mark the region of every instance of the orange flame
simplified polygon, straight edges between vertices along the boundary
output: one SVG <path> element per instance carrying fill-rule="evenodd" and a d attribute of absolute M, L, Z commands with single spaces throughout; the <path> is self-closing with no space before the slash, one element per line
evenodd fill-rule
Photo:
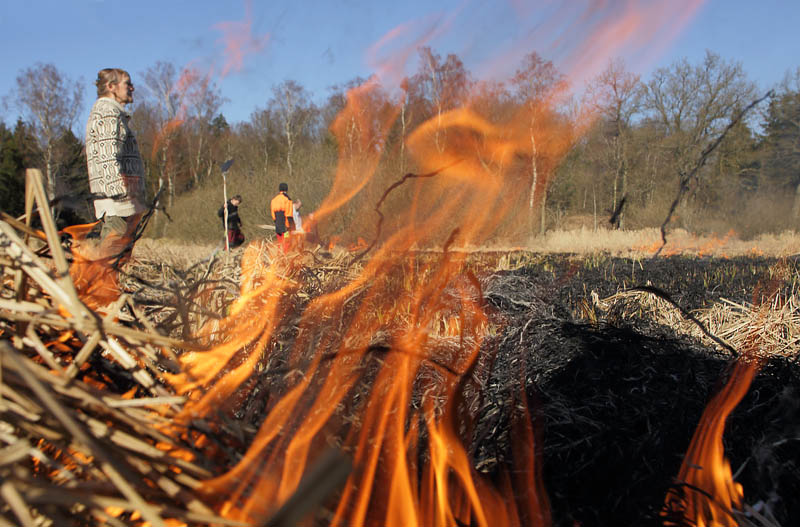
<path fill-rule="evenodd" d="M 121 237 L 114 233 L 109 234 L 101 243 L 97 244 L 86 240 L 87 235 L 97 226 L 99 222 L 89 224 L 69 226 L 62 231 L 72 236 L 73 242 L 72 252 L 74 260 L 70 266 L 70 274 L 80 298 L 92 310 L 109 304 L 119 298 L 120 294 L 117 271 L 112 267 L 113 261 L 118 253 L 127 244 L 127 238 Z"/>
<path fill-rule="evenodd" d="M 556 89 L 513 113 L 494 114 L 479 105 L 480 90 L 467 94 L 457 107 L 445 107 L 402 139 L 420 173 L 397 181 L 380 170 L 402 103 L 382 81 L 400 78 L 398 62 L 389 58 L 380 75 L 347 92 L 346 106 L 331 125 L 340 151 L 332 189 L 314 216 L 320 222 L 361 198 L 389 213 L 363 271 L 340 289 L 315 298 L 303 307 L 296 296 L 303 278 L 290 258 L 275 258 L 267 265 L 260 244 L 251 244 L 243 255 L 241 295 L 225 320 L 203 328 L 202 336 L 215 346 L 208 352 L 187 353 L 182 357 L 183 373 L 169 378 L 190 400 L 177 422 L 232 411 L 230 405 L 251 389 L 253 372 L 262 364 L 276 380 L 266 403 L 266 416 L 250 448 L 234 468 L 202 486 L 209 497 L 224 500 L 220 511 L 228 517 L 260 523 L 296 492 L 304 475 L 330 444 L 352 459 L 354 469 L 331 509 L 331 524 L 367 526 L 436 525 L 550 525 L 549 502 L 541 481 L 537 439 L 523 394 L 517 408 L 524 408 L 513 420 L 515 470 L 502 470 L 489 481 L 475 472 L 469 453 L 470 423 L 463 423 L 459 402 L 467 397 L 465 386 L 483 373 L 479 354 L 489 321 L 482 309 L 480 283 L 467 271 L 464 256 L 445 251 L 439 262 L 425 263 L 409 255 L 413 247 L 481 243 L 495 234 L 514 208 L 506 203 L 526 194 L 532 183 L 523 176 L 534 157 L 541 162 L 541 176 L 532 192 L 543 195 L 559 161 L 594 116 L 571 116 L 555 106 L 560 97 Z M 649 11 L 639 2 L 628 2 L 629 12 L 609 23 L 610 31 L 595 27 L 594 37 L 574 50 L 576 69 L 607 62 L 605 53 L 651 33 L 637 13 Z M 346 229 L 345 246 L 365 247 L 358 228 Z M 387 39 L 406 33 L 397 29 Z"/>
<path fill-rule="evenodd" d="M 208 353 L 187 353 L 182 357 L 183 373 L 168 377 L 180 392 L 193 395 L 178 423 L 230 410 L 259 364 L 274 360 L 286 363 L 285 392 L 268 406 L 268 413 L 249 449 L 233 470 L 202 485 L 208 496 L 223 497 L 222 514 L 248 521 L 263 520 L 296 491 L 304 474 L 327 444 L 334 444 L 351 458 L 355 467 L 333 509 L 332 524 L 391 526 L 418 525 L 550 525 L 549 502 L 541 479 L 537 440 L 523 395 L 519 405 L 525 408 L 513 421 L 515 470 L 503 470 L 491 480 L 478 475 L 471 462 L 466 432 L 458 427 L 458 400 L 466 395 L 463 386 L 475 372 L 488 320 L 480 305 L 480 288 L 466 271 L 464 258 L 446 252 L 439 263 L 410 265 L 405 256 L 416 243 L 437 244 L 458 234 L 459 243 L 480 243 L 495 232 L 509 211 L 502 200 L 524 190 L 516 167 L 530 152 L 531 116 L 525 112 L 496 121 L 469 102 L 422 124 L 407 137 L 407 144 L 419 167 L 432 177 L 411 189 L 410 203 L 387 231 L 360 275 L 338 290 L 315 299 L 304 309 L 289 353 L 281 355 L 280 325 L 294 310 L 293 298 L 300 285 L 293 277 L 292 262 L 277 260 L 267 267 L 258 244 L 249 245 L 243 256 L 241 295 L 223 322 L 203 328 L 201 336 L 217 345 Z M 333 214 L 374 182 L 387 137 L 399 111 L 397 103 L 381 98 L 376 78 L 347 93 L 347 105 L 331 127 L 341 145 L 334 187 L 316 215 Z M 540 111 L 538 154 L 555 166 L 585 125 L 557 114 L 546 98 Z M 159 137 L 166 137 L 180 122 L 173 119 Z M 454 350 L 440 348 L 455 336 L 459 341 Z M 385 333 L 385 341 L 376 346 L 371 339 Z M 550 172 L 546 170 L 540 191 L 545 189 Z M 637 30 L 635 25 L 621 34 L 627 37 Z"/>
<path fill-rule="evenodd" d="M 180 127 L 184 121 L 183 119 L 176 117 L 169 120 L 158 132 L 154 140 L 151 155 L 151 159 L 156 159 L 159 152 L 168 145 L 173 135 Z"/>
<path fill-rule="evenodd" d="M 400 325 L 380 361 L 383 365 L 371 385 L 360 425 L 339 429 L 340 409 L 354 404 L 349 396 L 363 382 L 361 371 L 377 352 L 369 344 L 369 337 L 381 329 L 380 317 L 373 317 L 375 306 L 386 306 L 386 296 L 398 288 L 396 261 L 383 252 L 368 262 L 367 271 L 344 289 L 313 301 L 307 309 L 294 349 L 303 350 L 318 338 L 320 350 L 337 344 L 334 337 L 313 330 L 340 310 L 354 293 L 367 288 L 352 325 L 344 334 L 341 347 L 333 357 L 316 353 L 298 382 L 271 409 L 253 444 L 239 464 L 227 474 L 204 484 L 209 495 L 228 495 L 223 513 L 245 521 L 265 517 L 273 506 L 286 500 L 296 489 L 305 470 L 315 460 L 325 437 L 341 442 L 341 449 L 351 453 L 358 471 L 351 476 L 338 503 L 332 523 L 359 525 L 451 525 L 454 518 L 489 526 L 500 517 L 508 525 L 546 525 L 549 513 L 546 496 L 538 495 L 539 486 L 523 487 L 506 473 L 504 490 L 533 496 L 525 513 L 509 509 L 505 494 L 479 478 L 472 467 L 463 441 L 452 424 L 457 381 L 476 359 L 486 319 L 474 301 L 474 285 L 460 284 L 459 309 L 450 316 L 459 318 L 464 341 L 473 343 L 461 349 L 446 367 L 453 377 L 444 384 L 428 381 L 423 388 L 422 410 L 411 410 L 414 386 L 430 369 L 430 346 L 444 301 L 463 261 L 454 257 L 437 269 L 429 268 L 431 282 L 404 284 L 412 289 L 387 310 L 385 319 Z M 212 412 L 248 367 L 237 368 L 212 386 L 217 396 L 212 400 L 208 393 L 187 411 L 186 417 Z M 280 299 L 286 294 L 287 283 L 267 279 L 255 289 L 242 291 L 250 303 L 264 293 Z M 528 418 L 520 425 L 529 441 L 519 447 L 520 465 L 533 466 L 532 431 Z M 429 437 L 427 447 L 418 446 L 418 425 L 407 428 L 405 423 L 416 423 L 423 418 Z M 420 468 L 408 461 L 424 448 L 431 454 L 431 464 Z M 221 345 L 213 355 L 218 358 L 241 345 L 241 341 Z M 264 307 L 262 295 L 257 303 L 265 321 L 274 318 L 275 311 Z M 241 324 L 256 312 L 247 310 L 234 317 Z M 210 362 L 199 368 L 207 379 L 220 371 L 205 372 Z M 302 358 L 296 353 L 288 360 L 294 365 Z M 542 520 L 530 524 L 520 518 L 535 518 Z M 430 309 L 415 301 L 424 297 Z M 443 410 L 437 401 L 449 401 Z"/>
<path fill-rule="evenodd" d="M 743 495 L 742 485 L 734 482 L 730 465 L 724 454 L 723 437 L 726 420 L 747 392 L 758 369 L 754 363 L 737 362 L 726 385 L 711 401 L 705 410 L 688 450 L 676 480 L 682 485 L 678 490 L 671 490 L 667 495 L 665 509 L 662 513 L 666 525 L 683 525 L 680 520 L 686 520 L 699 527 L 734 527 L 740 524 L 731 514 L 732 509 L 741 507 Z"/>
<path fill-rule="evenodd" d="M 666 245 L 664 245 L 660 239 L 649 245 L 636 246 L 632 248 L 636 251 L 653 254 L 660 250 L 660 255 L 664 257 L 687 254 L 693 254 L 700 257 L 709 256 L 716 256 L 722 258 L 726 258 L 729 256 L 725 249 L 730 249 L 729 244 L 736 239 L 737 234 L 734 230 L 730 230 L 721 238 L 714 234 L 708 237 L 703 237 L 693 234 L 687 239 L 673 236 L 668 236 Z M 755 255 L 755 250 L 750 251 Z"/>
<path fill-rule="evenodd" d="M 734 481 L 730 465 L 724 454 L 723 437 L 726 420 L 746 394 L 760 366 L 758 359 L 760 348 L 771 346 L 759 330 L 763 324 L 756 322 L 750 326 L 744 344 L 743 354 L 733 366 L 728 381 L 719 393 L 714 396 L 704 411 L 681 466 L 677 479 L 680 486 L 668 492 L 664 508 L 661 515 L 666 526 L 685 525 L 687 521 L 699 527 L 734 527 L 739 525 L 732 511 L 741 509 L 744 494 L 742 486 Z M 780 303 L 781 286 L 790 275 L 785 263 L 780 263 L 771 270 L 772 277 L 758 284 L 754 292 L 754 305 L 760 305 L 759 320 L 764 320 L 768 314 L 772 303 Z"/>

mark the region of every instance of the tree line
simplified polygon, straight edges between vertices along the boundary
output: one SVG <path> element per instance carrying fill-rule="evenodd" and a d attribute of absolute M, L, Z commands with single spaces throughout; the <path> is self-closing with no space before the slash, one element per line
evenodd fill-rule
<path fill-rule="evenodd" d="M 306 210 L 316 210 L 333 190 L 354 189 L 324 224 L 329 234 L 351 239 L 374 234 L 375 218 L 368 215 L 388 187 L 405 174 L 424 170 L 431 159 L 444 162 L 456 151 L 467 152 L 474 165 L 509 188 L 497 199 L 513 213 L 497 226 L 496 237 L 527 242 L 550 229 L 573 226 L 629 229 L 661 225 L 683 177 L 696 165 L 703 151 L 735 121 L 699 170 L 675 212 L 672 224 L 697 232 L 726 232 L 732 229 L 744 236 L 795 228 L 800 217 L 800 68 L 790 73 L 763 104 L 737 121 L 742 110 L 761 95 L 740 64 L 709 52 L 696 64 L 682 58 L 642 79 L 619 60 L 611 60 L 602 73 L 582 86 L 572 86 L 554 64 L 532 51 L 508 80 L 477 80 L 456 54 L 441 55 L 427 47 L 419 49 L 418 69 L 394 90 L 376 84 L 374 79 L 357 79 L 332 87 L 322 100 L 292 79 L 273 85 L 247 121 L 230 124 L 220 111 L 226 100 L 213 80 L 196 70 L 161 61 L 133 76 L 137 89 L 132 121 L 144 157 L 151 196 L 160 191 L 162 206 L 148 235 L 208 239 L 219 235 L 214 215 L 186 224 L 180 218 L 196 216 L 198 204 L 214 210 L 221 197 L 219 164 L 227 159 L 235 159 L 228 183 L 246 197 L 242 216 L 266 223 L 266 204 L 282 180 L 301 196 Z M 39 167 L 47 177 L 47 188 L 62 224 L 92 220 L 82 140 L 72 131 L 86 110 L 80 106 L 82 86 L 50 64 L 36 64 L 18 73 L 16 89 L 4 98 L 6 114 L 15 124 L 0 123 L 0 208 L 15 215 L 23 208 L 24 168 Z M 428 182 L 399 190 L 385 210 L 390 232 L 393 214 L 412 202 L 432 211 L 442 198 Z M 496 145 L 514 143 L 511 157 Z M 367 182 L 363 176 L 367 169 L 375 174 Z"/>

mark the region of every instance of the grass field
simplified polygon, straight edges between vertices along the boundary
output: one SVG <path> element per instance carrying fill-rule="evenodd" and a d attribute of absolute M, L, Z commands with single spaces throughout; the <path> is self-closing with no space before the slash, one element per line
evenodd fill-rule
<path fill-rule="evenodd" d="M 681 229 L 667 231 L 667 243 L 662 247 L 661 231 L 655 228 L 630 231 L 582 228 L 574 230 L 553 230 L 525 245 L 493 244 L 490 239 L 483 247 L 468 247 L 469 251 L 556 253 L 590 255 L 594 253 L 605 253 L 613 256 L 636 257 L 652 257 L 660 247 L 660 254 L 666 256 L 673 255 L 718 257 L 753 256 L 781 257 L 800 254 L 800 234 L 790 231 L 778 234 L 764 234 L 754 239 L 742 240 L 733 232 L 720 235 L 695 235 Z M 145 254 L 149 251 L 157 251 L 170 258 L 182 261 L 207 258 L 215 247 L 213 243 L 193 243 L 177 240 L 144 238 L 136 246 L 137 254 Z M 272 235 L 265 231 L 263 235 L 250 239 L 273 239 Z"/>

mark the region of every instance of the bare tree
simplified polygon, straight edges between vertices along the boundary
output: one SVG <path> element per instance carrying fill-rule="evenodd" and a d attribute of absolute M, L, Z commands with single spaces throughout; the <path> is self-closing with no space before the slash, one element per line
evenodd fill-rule
<path fill-rule="evenodd" d="M 526 109 L 530 142 L 530 189 L 528 202 L 529 216 L 531 224 L 531 234 L 535 229 L 535 210 L 537 203 L 537 189 L 540 189 L 538 199 L 541 211 L 540 222 L 540 234 L 545 230 L 545 215 L 547 180 L 541 172 L 542 157 L 544 152 L 541 144 L 550 134 L 556 105 L 561 102 L 568 86 L 565 79 L 550 61 L 545 60 L 535 52 L 530 52 L 524 59 L 522 67 L 517 70 L 511 82 L 515 89 L 517 99 Z"/>
<path fill-rule="evenodd" d="M 439 152 L 444 152 L 446 139 L 446 129 L 442 129 L 442 118 L 445 112 L 461 106 L 466 102 L 472 83 L 469 73 L 464 66 L 463 62 L 454 54 L 448 54 L 444 60 L 429 47 L 423 47 L 419 49 L 420 61 L 419 70 L 407 84 L 408 98 L 423 108 L 416 114 L 423 119 L 436 118 L 436 126 L 432 127 L 434 144 Z"/>
<path fill-rule="evenodd" d="M 159 187 L 166 185 L 167 199 L 167 204 L 170 208 L 174 201 L 176 188 L 175 181 L 176 169 L 173 157 L 172 147 L 179 128 L 183 122 L 183 118 L 181 114 L 182 100 L 182 93 L 176 89 L 179 78 L 176 67 L 171 63 L 159 61 L 153 66 L 147 69 L 141 76 L 147 92 L 147 101 L 155 111 L 158 129 L 154 142 L 152 154 L 152 163 L 158 167 L 159 173 Z"/>
<path fill-rule="evenodd" d="M 261 163 L 256 163 L 255 166 L 260 168 L 265 176 L 268 172 L 271 155 L 277 151 L 278 145 L 282 140 L 284 131 L 280 128 L 280 124 L 270 108 L 264 108 L 256 111 L 251 114 L 250 122 L 248 124 L 248 129 L 253 137 L 258 146 L 257 150 L 261 159 Z"/>
<path fill-rule="evenodd" d="M 310 94 L 298 82 L 291 80 L 287 80 L 278 85 L 273 87 L 273 96 L 267 107 L 272 110 L 272 115 L 279 120 L 282 126 L 286 149 L 285 153 L 288 176 L 291 180 L 293 174 L 293 155 L 298 141 L 303 133 L 308 133 L 316 112 L 315 106 L 311 101 Z"/>
<path fill-rule="evenodd" d="M 608 156 L 613 172 L 612 202 L 616 208 L 621 196 L 626 196 L 628 192 L 629 153 L 632 136 L 631 119 L 640 109 L 640 83 L 639 76 L 627 71 L 623 59 L 611 60 L 603 72 L 589 83 L 587 90 L 588 103 L 599 116 L 605 142 L 608 146 Z M 624 209 L 620 207 L 617 216 L 619 229 L 624 228 Z"/>
<path fill-rule="evenodd" d="M 35 66 L 22 70 L 16 79 L 16 90 L 11 94 L 12 103 L 22 111 L 25 119 L 33 131 L 43 155 L 46 178 L 46 188 L 50 199 L 55 198 L 56 188 L 56 176 L 60 164 L 55 151 L 56 142 L 66 131 L 70 130 L 81 107 L 81 83 L 70 79 L 52 64 L 37 63 Z"/>
<path fill-rule="evenodd" d="M 685 58 L 677 61 L 668 67 L 657 70 L 643 88 L 643 108 L 648 119 L 659 127 L 663 135 L 659 146 L 666 152 L 674 174 L 684 174 L 694 165 L 700 154 L 727 125 L 738 110 L 747 106 L 755 96 L 755 86 L 746 76 L 740 63 L 723 61 L 718 54 L 707 51 L 705 57 L 699 64 L 691 65 Z M 691 220 L 688 208 L 682 216 L 686 222 Z M 684 207 L 688 204 L 683 201 L 680 206 Z"/>
<path fill-rule="evenodd" d="M 409 81 L 407 77 L 401 81 L 401 88 L 402 94 L 400 104 L 400 109 L 399 122 L 400 126 L 399 155 L 400 167 L 399 174 L 406 174 L 406 138 L 408 134 L 409 117 Z"/>
<path fill-rule="evenodd" d="M 189 154 L 192 181 L 194 185 L 199 184 L 204 169 L 208 177 L 218 160 L 213 159 L 209 154 L 211 150 L 210 143 L 215 135 L 215 129 L 212 123 L 219 115 L 220 108 L 224 102 L 218 88 L 208 76 L 204 76 L 197 69 L 188 68 L 183 71 L 176 87 L 177 92 L 181 94 Z"/>
<path fill-rule="evenodd" d="M 695 153 L 704 147 L 704 141 L 720 132 L 727 124 L 736 110 L 747 105 L 755 95 L 755 86 L 747 78 L 740 63 L 726 62 L 716 54 L 707 51 L 702 63 L 692 66 L 685 58 L 677 61 L 667 68 L 658 69 L 644 86 L 643 95 L 643 108 L 649 112 L 649 117 L 661 126 L 665 134 L 673 139 L 671 146 L 676 159 L 685 162 L 693 162 Z M 688 154 L 690 159 L 683 159 Z"/>

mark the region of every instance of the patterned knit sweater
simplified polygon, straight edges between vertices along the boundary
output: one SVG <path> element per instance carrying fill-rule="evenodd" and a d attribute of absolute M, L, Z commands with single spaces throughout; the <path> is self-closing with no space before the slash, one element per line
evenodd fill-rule
<path fill-rule="evenodd" d="M 124 111 L 124 107 L 112 98 L 100 97 L 94 104 L 90 112 L 86 130 L 86 150 L 90 189 L 91 193 L 107 197 L 96 199 L 94 203 L 96 217 L 100 219 L 103 215 L 127 217 L 145 210 L 144 166 L 139 151 L 137 141 L 129 125 L 130 115 Z"/>

